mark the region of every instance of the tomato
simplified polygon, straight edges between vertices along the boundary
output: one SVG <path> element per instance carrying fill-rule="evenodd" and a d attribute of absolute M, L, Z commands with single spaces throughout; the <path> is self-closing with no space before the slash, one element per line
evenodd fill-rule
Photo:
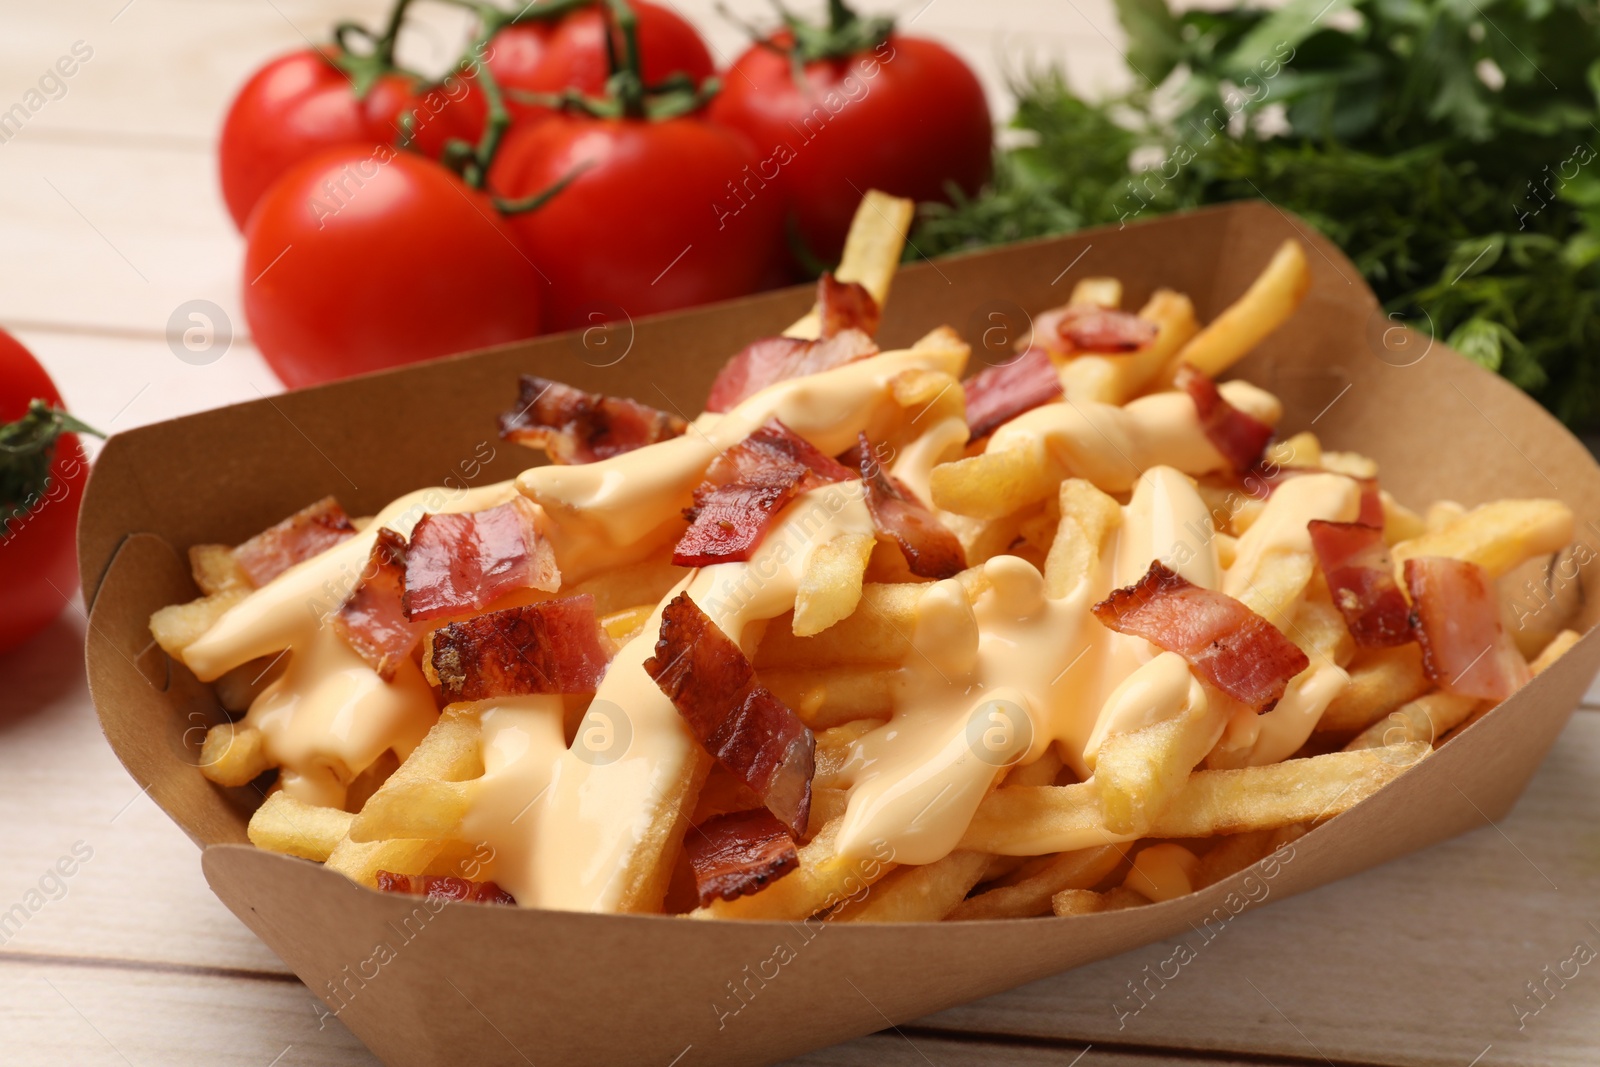
<path fill-rule="evenodd" d="M 739 135 L 691 116 L 659 120 L 560 115 L 536 125 L 513 130 L 490 172 L 490 185 L 501 195 L 518 198 L 538 194 L 570 176 L 571 181 L 538 209 L 510 216 L 511 226 L 550 282 L 545 319 L 553 330 L 595 323 L 595 310 L 608 318 L 633 317 L 747 294 L 780 281 L 782 238 L 779 198 L 757 195 L 744 202 L 732 192 L 757 159 Z"/>
<path fill-rule="evenodd" d="M 458 79 L 425 91 L 412 76 L 396 73 L 379 74 L 361 100 L 353 92 L 351 75 L 337 64 L 337 48 L 293 52 L 268 63 L 251 77 L 231 104 L 220 138 L 219 155 L 222 188 L 227 207 L 236 225 L 243 231 L 252 208 L 271 184 L 294 165 L 327 148 L 348 144 L 393 144 L 398 137 L 402 114 L 414 111 L 415 148 L 436 159 L 450 138 L 475 139 L 474 124 L 462 104 L 468 88 Z"/>
<path fill-rule="evenodd" d="M 256 345 L 283 382 L 291 388 L 532 336 L 539 332 L 541 277 L 487 197 L 435 162 L 392 148 L 345 147 L 327 150 L 291 170 L 267 192 L 248 221 L 243 303 Z"/>
<path fill-rule="evenodd" d="M 794 36 L 786 30 L 743 53 L 723 77 L 721 90 L 710 104 L 709 118 L 748 135 L 760 155 L 756 175 L 780 189 L 795 232 L 810 254 L 827 263 L 837 262 L 854 213 L 864 192 L 873 188 L 921 202 L 948 200 L 946 184 L 952 182 L 967 194 L 976 193 L 992 172 L 992 124 L 985 96 L 976 76 L 957 56 L 935 41 L 892 33 L 874 48 L 804 63 L 804 85 L 798 84 L 788 51 L 793 46 Z"/>
<path fill-rule="evenodd" d="M 605 40 L 609 20 L 601 5 L 581 8 L 556 20 L 524 22 L 507 27 L 494 37 L 485 61 L 503 90 L 555 94 L 571 88 L 592 96 L 604 92 L 609 74 Z M 646 85 L 658 84 L 677 72 L 687 74 L 695 86 L 714 73 L 714 64 L 706 45 L 692 24 L 669 8 L 642 0 L 634 0 L 641 74 Z M 515 122 L 533 121 L 552 115 L 549 109 L 507 98 L 506 104 Z M 473 91 L 469 98 L 476 129 L 481 129 L 485 109 L 480 91 Z"/>
<path fill-rule="evenodd" d="M 40 485 L 25 475 L 23 457 L 0 455 L 0 498 L 17 493 L 17 499 L 0 499 L 0 619 L 0 652 L 16 646 L 49 624 L 64 608 L 78 587 L 75 529 L 89 462 L 75 434 L 61 433 L 49 446 L 48 478 Z M 51 380 L 29 351 L 8 334 L 0 330 L 0 424 L 23 418 L 31 400 L 39 399 L 56 409 L 62 400 Z"/>

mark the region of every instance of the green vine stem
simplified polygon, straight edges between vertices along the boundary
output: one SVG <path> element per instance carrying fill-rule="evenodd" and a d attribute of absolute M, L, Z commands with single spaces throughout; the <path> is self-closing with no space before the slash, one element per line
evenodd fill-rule
<path fill-rule="evenodd" d="M 47 491 L 56 442 L 63 433 L 80 433 L 104 438 L 104 434 L 67 413 L 36 399 L 32 401 L 22 418 L 0 425 L 0 542 L 6 538 L 10 521 L 28 513 Z"/>

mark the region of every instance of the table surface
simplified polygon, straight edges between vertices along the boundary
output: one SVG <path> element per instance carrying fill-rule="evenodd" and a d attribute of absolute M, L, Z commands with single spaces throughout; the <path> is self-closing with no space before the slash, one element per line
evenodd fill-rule
<path fill-rule="evenodd" d="M 1550 978 L 1600 947 L 1599 714 L 1579 712 L 1518 806 L 1506 820 L 1353 879 L 1244 915 L 1121 1028 L 1114 1008 L 1146 965 L 1169 957 L 1176 943 L 1160 944 L 796 1060 L 802 1065 L 1075 1063 L 1095 1067 L 1165 1064 L 1591 1064 L 1600 1058 L 1600 973 Z M 217 196 L 212 152 L 223 109 L 243 76 L 266 58 L 320 36 L 335 17 L 377 18 L 375 0 L 59 0 L 5 6 L 0 41 L 0 112 L 10 107 L 77 41 L 93 55 L 0 146 L 0 320 L 47 363 L 73 409 L 93 424 L 115 431 L 280 389 L 250 344 L 236 294 L 241 247 Z M 274 1067 L 376 1063 L 337 1021 L 322 1029 L 311 993 L 208 892 L 194 847 L 126 775 L 100 736 L 82 674 L 83 608 L 75 602 L 56 625 L 0 663 L 0 914 L 22 903 L 28 919 L 0 942 L 0 1064 L 202 1064 Z M 1119 85 L 1121 36 L 1107 0 L 915 0 L 897 5 L 914 30 L 944 38 L 976 66 L 1003 113 L 1006 76 L 1043 60 L 1066 60 L 1073 83 L 1089 88 Z M 224 357 L 203 367 L 177 360 L 165 339 L 172 310 L 197 297 L 225 308 L 235 336 Z M 445 13 L 433 12 L 405 45 L 420 65 L 444 59 L 459 36 Z M 742 38 L 705 0 L 680 0 L 726 61 Z M 762 0 L 741 0 L 734 11 L 762 18 Z M 60 858 L 77 856 L 70 879 L 51 873 Z"/>

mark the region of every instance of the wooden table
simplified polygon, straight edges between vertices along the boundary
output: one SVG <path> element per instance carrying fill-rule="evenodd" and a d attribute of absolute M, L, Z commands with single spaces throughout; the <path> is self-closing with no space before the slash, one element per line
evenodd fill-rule
<path fill-rule="evenodd" d="M 1600 946 L 1600 714 L 1581 711 L 1511 817 L 1434 849 L 1296 899 L 1243 915 L 1120 1029 L 1114 1006 L 1174 944 L 1158 945 L 794 1061 L 800 1064 L 1070 1064 L 1135 1067 L 1164 1063 L 1409 1064 L 1593 1064 L 1600 1055 L 1600 964 L 1547 978 Z M 0 112 L 12 106 L 77 41 L 93 51 L 56 99 L 49 99 L 0 145 L 0 320 L 45 360 L 73 408 L 90 422 L 114 431 L 279 389 L 249 343 L 236 292 L 241 246 L 215 193 L 213 141 L 231 90 L 263 59 L 319 36 L 334 17 L 377 18 L 375 0 L 57 0 L 7 9 L 0 38 Z M 0 915 L 21 915 L 0 928 L 0 1064 L 223 1064 L 255 1067 L 376 1062 L 337 1021 L 321 1029 L 311 993 L 207 891 L 194 848 L 124 773 L 100 735 L 82 678 L 82 606 L 75 602 L 52 629 L 0 661 Z M 1002 108 L 1004 66 L 1019 70 L 1029 59 L 1066 58 L 1079 85 L 1117 85 L 1120 37 L 1108 0 L 916 0 L 901 5 L 914 30 L 946 38 L 978 68 Z M 165 339 L 172 310 L 192 298 L 214 301 L 229 315 L 235 339 L 224 357 L 203 367 L 177 360 Z M 456 30 L 436 13 L 408 45 L 426 62 L 452 51 Z M 685 2 L 725 58 L 739 46 L 739 32 L 712 13 L 710 0 Z M 761 18 L 762 0 L 743 0 L 734 9 Z"/>

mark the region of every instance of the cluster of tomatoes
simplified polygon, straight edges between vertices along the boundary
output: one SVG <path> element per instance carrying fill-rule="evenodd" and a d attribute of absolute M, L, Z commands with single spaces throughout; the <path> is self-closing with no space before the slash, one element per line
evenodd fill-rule
<path fill-rule="evenodd" d="M 696 29 L 671 9 L 643 0 L 542 0 L 513 12 L 474 2 L 481 29 L 467 54 L 441 79 L 429 80 L 396 66 L 393 49 L 410 0 L 399 0 L 381 35 L 343 23 L 330 46 L 280 57 L 254 74 L 232 104 L 220 141 L 222 188 L 232 217 L 246 235 L 245 308 L 258 348 L 291 387 L 560 330 L 730 298 L 800 279 L 837 259 L 855 207 L 869 187 L 925 202 L 976 191 L 990 173 L 992 128 L 984 93 L 969 67 L 937 42 L 896 33 L 890 20 L 866 18 L 831 0 L 825 26 L 790 17 L 719 73 Z"/>

